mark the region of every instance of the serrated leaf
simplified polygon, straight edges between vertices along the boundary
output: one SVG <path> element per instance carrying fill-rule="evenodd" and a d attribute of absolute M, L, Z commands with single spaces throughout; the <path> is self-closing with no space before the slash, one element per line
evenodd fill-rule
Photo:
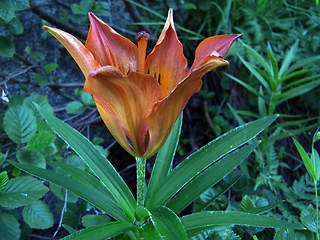
<path fill-rule="evenodd" d="M 44 108 L 45 111 L 50 114 L 53 114 L 53 109 L 51 105 L 49 104 L 48 100 L 48 96 L 44 95 L 37 94 L 33 94 L 24 99 L 23 104 L 23 106 L 28 108 L 34 112 L 38 120 L 42 119 L 34 104 L 36 103 L 37 104 Z"/>
<path fill-rule="evenodd" d="M 6 187 L 8 185 L 9 179 L 8 175 L 6 171 L 4 171 L 0 173 L 0 192 L 2 192 Z"/>
<path fill-rule="evenodd" d="M 38 151 L 33 151 L 25 149 L 19 151 L 16 156 L 18 161 L 18 162 L 22 163 L 27 164 L 41 168 L 46 168 L 46 161 L 43 155 Z"/>
<path fill-rule="evenodd" d="M 7 213 L 0 212 L 0 238 L 4 240 L 19 240 L 21 232 L 20 227 L 20 225 L 16 218 L 11 214 Z M 6 238 L 1 238 L 4 237 Z"/>
<path fill-rule="evenodd" d="M 13 107 L 8 109 L 5 113 L 3 124 L 5 132 L 6 132 L 10 139 L 17 143 L 26 143 L 36 132 L 36 119 L 33 113 L 33 112 L 26 108 L 21 106 L 16 106 L 18 107 Z"/>
<path fill-rule="evenodd" d="M 54 222 L 53 219 L 53 215 L 48 205 L 42 201 L 38 200 L 38 201 L 24 207 L 22 213 L 23 218 L 26 223 L 32 228 L 41 229 L 46 229 L 52 227 Z"/>
<path fill-rule="evenodd" d="M 54 141 L 55 137 L 55 135 L 49 132 L 45 131 L 41 131 L 37 133 L 28 141 L 28 142 L 25 148 L 31 150 L 38 150 L 43 149 L 47 147 Z"/>
<path fill-rule="evenodd" d="M 86 110 L 86 106 L 81 103 L 77 101 L 73 101 L 69 103 L 68 103 L 66 107 L 66 110 L 68 114 L 78 114 L 84 112 Z"/>
<path fill-rule="evenodd" d="M 13 42 L 8 38 L 3 36 L 0 36 L 0 56 L 4 57 L 8 57 L 9 58 L 13 57 L 13 56 L 15 52 L 15 46 Z M 0 9 L 1 11 L 1 6 Z M 0 5 L 2 5 L 1 3 Z"/>
<path fill-rule="evenodd" d="M 49 73 L 55 70 L 59 65 L 56 63 L 49 63 L 45 65 L 44 68 L 45 72 L 48 73 Z"/>
<path fill-rule="evenodd" d="M 245 195 L 242 199 L 240 203 L 240 205 L 239 210 L 243 212 L 247 212 L 255 208 L 256 208 L 256 207 L 253 200 L 247 195 Z"/>
<path fill-rule="evenodd" d="M 88 214 L 82 217 L 82 222 L 83 224 L 86 228 L 96 226 L 100 224 L 106 223 L 111 221 L 110 217 L 106 215 L 98 215 Z"/>
<path fill-rule="evenodd" d="M 22 95 L 12 95 L 9 100 L 9 107 L 14 107 L 22 105 L 23 101 L 26 98 Z"/>
<path fill-rule="evenodd" d="M 29 204 L 33 203 L 44 195 L 49 189 L 45 186 L 38 180 L 30 176 L 25 176 L 23 177 L 18 177 L 10 179 L 8 184 L 4 191 L 0 193 L 0 205 L 8 209 L 12 209 Z"/>

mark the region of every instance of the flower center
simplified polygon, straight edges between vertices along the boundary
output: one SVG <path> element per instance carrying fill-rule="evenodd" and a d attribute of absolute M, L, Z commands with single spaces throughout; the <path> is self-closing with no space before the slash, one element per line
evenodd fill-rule
<path fill-rule="evenodd" d="M 146 54 L 147 44 L 150 39 L 150 35 L 146 32 L 145 31 L 141 31 L 136 35 L 135 40 L 137 41 L 138 47 L 138 69 L 140 73 L 145 73 L 145 64 Z"/>

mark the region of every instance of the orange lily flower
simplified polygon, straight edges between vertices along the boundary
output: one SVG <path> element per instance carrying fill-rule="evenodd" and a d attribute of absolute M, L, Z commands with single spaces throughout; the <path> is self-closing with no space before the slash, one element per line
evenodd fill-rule
<path fill-rule="evenodd" d="M 153 50 L 146 58 L 147 41 L 151 38 L 146 32 L 139 32 L 136 37 L 138 47 L 129 40 L 119 34 L 93 14 L 89 13 L 91 25 L 85 45 L 71 35 L 59 29 L 47 27 L 43 27 L 61 42 L 75 60 L 82 71 L 86 79 L 84 87 L 84 91 L 92 94 L 101 117 L 111 133 L 123 148 L 133 156 L 147 158 L 153 156 L 165 142 L 172 129 L 175 122 L 183 110 L 191 96 L 201 89 L 203 75 L 217 67 L 227 65 L 227 61 L 219 58 L 225 56 L 233 42 L 242 34 L 213 36 L 202 41 L 196 49 L 194 63 L 187 72 L 187 61 L 183 54 L 183 47 L 177 36 L 174 25 L 172 9 L 170 9 L 165 25 Z"/>

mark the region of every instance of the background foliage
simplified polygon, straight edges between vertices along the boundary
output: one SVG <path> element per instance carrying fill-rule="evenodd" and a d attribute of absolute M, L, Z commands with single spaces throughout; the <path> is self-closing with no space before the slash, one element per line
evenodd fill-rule
<path fill-rule="evenodd" d="M 308 154 L 318 147 L 317 138 L 312 137 L 318 126 L 319 108 L 319 35 L 320 13 L 317 1 L 297 0 L 237 0 L 215 1 L 211 0 L 159 1 L 132 0 L 114 1 L 87 0 L 77 1 L 3 0 L 0 5 L 0 86 L 2 100 L 0 118 L 0 142 L 2 151 L 0 157 L 0 239 L 35 239 L 60 238 L 77 229 L 111 221 L 109 217 L 76 195 L 57 186 L 30 176 L 11 165 L 8 160 L 31 164 L 40 168 L 54 169 L 59 173 L 58 164 L 66 163 L 89 172 L 88 168 L 82 161 L 62 140 L 57 137 L 35 109 L 34 102 L 70 124 L 90 139 L 103 155 L 107 156 L 133 191 L 135 184 L 135 170 L 134 159 L 124 152 L 108 133 L 97 112 L 91 96 L 81 91 L 84 80 L 75 63 L 59 43 L 40 28 L 44 25 L 55 26 L 85 40 L 89 25 L 87 12 L 92 11 L 122 34 L 133 40 L 137 31 L 146 30 L 152 35 L 151 47 L 162 29 L 169 6 L 174 9 L 174 17 L 179 37 L 184 46 L 184 52 L 191 66 L 195 47 L 203 38 L 218 34 L 244 33 L 242 40 L 235 43 L 226 58 L 231 63 L 228 67 L 214 71 L 206 75 L 202 90 L 191 99 L 184 113 L 183 129 L 174 164 L 218 136 L 243 123 L 276 113 L 280 114 L 279 120 L 260 136 L 262 144 L 240 167 L 226 176 L 222 182 L 202 194 L 183 214 L 203 210 L 236 210 L 249 213 L 252 209 L 265 207 L 272 203 L 279 203 L 268 215 L 295 223 L 301 222 L 309 231 L 292 231 L 234 226 L 218 227 L 198 235 L 193 239 L 250 239 L 255 236 L 259 239 L 314 239 L 317 226 L 316 209 L 318 205 L 315 196 L 314 179 L 309 176 L 291 137 L 295 136 Z M 153 162 L 151 158 L 146 169 L 149 175 Z"/>

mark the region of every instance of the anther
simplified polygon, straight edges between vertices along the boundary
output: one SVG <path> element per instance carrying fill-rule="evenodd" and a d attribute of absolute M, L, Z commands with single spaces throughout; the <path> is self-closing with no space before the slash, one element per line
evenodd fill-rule
<path fill-rule="evenodd" d="M 145 72 L 145 63 L 146 55 L 147 43 L 150 39 L 150 35 L 146 32 L 145 31 L 141 31 L 136 35 L 135 40 L 137 41 L 138 47 L 138 71 L 144 74 Z"/>

